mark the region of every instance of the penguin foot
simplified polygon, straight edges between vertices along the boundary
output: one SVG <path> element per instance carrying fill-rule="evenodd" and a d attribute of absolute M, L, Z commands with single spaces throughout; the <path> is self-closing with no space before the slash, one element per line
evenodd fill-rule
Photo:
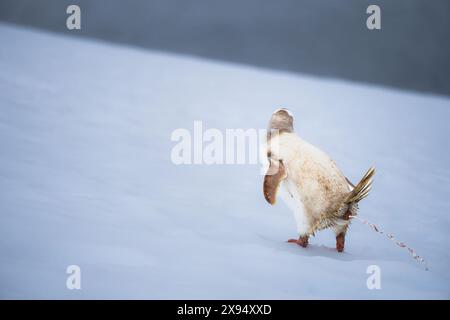
<path fill-rule="evenodd" d="M 308 241 L 309 237 L 307 236 L 300 236 L 298 240 L 296 239 L 290 239 L 286 242 L 293 243 L 295 243 L 305 248 L 308 246 Z"/>
<path fill-rule="evenodd" d="M 342 233 L 336 236 L 336 248 L 338 252 L 343 252 L 345 243 L 345 234 Z"/>

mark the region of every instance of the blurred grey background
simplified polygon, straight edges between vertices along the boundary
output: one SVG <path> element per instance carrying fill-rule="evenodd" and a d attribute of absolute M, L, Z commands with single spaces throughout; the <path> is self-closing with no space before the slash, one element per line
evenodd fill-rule
<path fill-rule="evenodd" d="M 75 36 L 84 36 L 143 47 L 271 68 L 395 87 L 450 95 L 450 0 L 387 0 L 383 1 L 349 0 L 154 0 L 71 0 L 0 0 L 0 21 L 42 28 Z M 66 7 L 71 4 L 79 4 L 82 12 L 82 30 L 70 31 L 66 29 Z M 381 30 L 367 30 L 366 25 L 366 8 L 371 4 L 378 4 L 382 9 Z"/>

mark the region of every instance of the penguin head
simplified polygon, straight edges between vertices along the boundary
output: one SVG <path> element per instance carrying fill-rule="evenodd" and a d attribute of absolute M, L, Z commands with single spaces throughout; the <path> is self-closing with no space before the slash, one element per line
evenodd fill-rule
<path fill-rule="evenodd" d="M 271 119 L 269 123 L 269 129 L 270 131 L 274 130 L 278 130 L 280 132 L 293 132 L 293 120 L 294 120 L 293 116 L 288 109 L 282 108 L 274 111 L 272 115 Z"/>

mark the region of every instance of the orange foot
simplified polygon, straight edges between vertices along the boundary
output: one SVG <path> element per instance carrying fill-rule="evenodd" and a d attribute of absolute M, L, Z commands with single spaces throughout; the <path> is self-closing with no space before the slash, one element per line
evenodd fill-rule
<path fill-rule="evenodd" d="M 300 236 L 298 240 L 296 239 L 290 239 L 286 242 L 293 243 L 295 243 L 305 248 L 308 246 L 308 241 L 309 237 L 307 236 Z"/>
<path fill-rule="evenodd" d="M 336 248 L 338 252 L 343 252 L 345 243 L 345 234 L 342 234 L 342 233 L 336 236 Z"/>

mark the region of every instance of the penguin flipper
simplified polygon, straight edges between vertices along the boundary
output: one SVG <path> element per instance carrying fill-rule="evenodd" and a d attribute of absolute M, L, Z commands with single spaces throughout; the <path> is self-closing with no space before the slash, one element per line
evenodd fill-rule
<path fill-rule="evenodd" d="M 273 206 L 276 202 L 276 197 L 279 187 L 281 183 L 287 176 L 286 170 L 282 160 L 274 160 L 269 158 L 270 165 L 268 169 L 264 178 L 263 188 L 264 196 L 267 202 Z"/>

